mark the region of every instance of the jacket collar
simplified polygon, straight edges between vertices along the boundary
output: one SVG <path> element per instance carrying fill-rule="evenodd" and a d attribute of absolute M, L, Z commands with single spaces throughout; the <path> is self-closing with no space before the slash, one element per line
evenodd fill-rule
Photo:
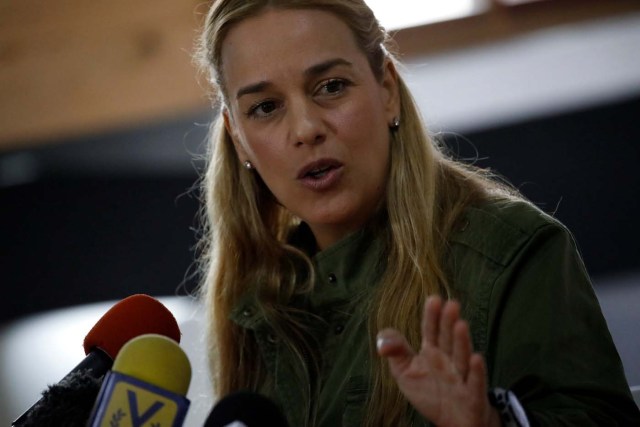
<path fill-rule="evenodd" d="M 306 298 L 309 310 L 318 313 L 328 309 L 333 309 L 344 306 L 369 294 L 377 283 L 386 263 L 383 236 L 373 232 L 369 226 L 351 234 L 323 251 L 317 253 L 311 257 L 315 272 L 315 288 Z M 250 291 L 242 296 L 231 312 L 230 319 L 244 328 L 258 330 L 265 320 L 255 291 Z M 315 240 L 308 226 L 303 223 L 294 232 L 289 242 L 310 255 L 315 245 Z M 250 289 L 257 289 L 256 285 Z"/>

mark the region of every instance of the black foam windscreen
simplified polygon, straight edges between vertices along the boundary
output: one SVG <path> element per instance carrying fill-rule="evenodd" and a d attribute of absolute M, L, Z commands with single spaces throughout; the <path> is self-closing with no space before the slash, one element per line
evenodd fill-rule
<path fill-rule="evenodd" d="M 34 405 L 20 425 L 22 427 L 57 427 L 61 426 L 74 427 L 85 427 L 101 386 L 102 378 L 96 378 L 85 369 L 72 373 L 56 384 L 50 386 L 42 392 L 42 398 Z"/>
<path fill-rule="evenodd" d="M 204 427 L 222 427 L 227 426 L 235 422 L 239 422 L 249 427 L 269 426 L 270 427 L 288 427 L 288 423 L 284 415 L 273 401 L 259 394 L 245 391 L 241 391 L 228 395 L 222 399 L 215 405 L 205 423 Z"/>

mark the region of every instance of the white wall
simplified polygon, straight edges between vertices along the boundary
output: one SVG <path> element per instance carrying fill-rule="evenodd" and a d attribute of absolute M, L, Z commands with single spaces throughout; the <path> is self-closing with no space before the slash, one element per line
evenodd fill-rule
<path fill-rule="evenodd" d="M 408 59 L 406 74 L 409 83 L 428 123 L 437 130 L 472 130 L 538 116 L 544 116 L 640 94 L 640 13 L 625 16 L 543 30 L 496 43 L 489 46 L 477 47 L 429 57 Z"/>

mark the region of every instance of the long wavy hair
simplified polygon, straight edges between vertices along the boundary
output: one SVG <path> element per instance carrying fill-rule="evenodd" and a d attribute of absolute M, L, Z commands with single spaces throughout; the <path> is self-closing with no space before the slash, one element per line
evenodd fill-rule
<path fill-rule="evenodd" d="M 209 357 L 215 392 L 219 396 L 241 389 L 258 389 L 266 375 L 253 335 L 228 320 L 232 309 L 254 284 L 259 283 L 258 300 L 267 320 L 299 359 L 298 374 L 310 398 L 312 394 L 308 370 L 317 369 L 317 364 L 306 366 L 302 354 L 313 354 L 313 347 L 297 312 L 288 304 L 296 294 L 308 292 L 313 288 L 312 263 L 301 251 L 287 244 L 286 237 L 300 221 L 277 202 L 259 176 L 243 169 L 223 122 L 222 113 L 226 100 L 221 51 L 225 36 L 234 24 L 272 8 L 320 9 L 334 14 L 349 27 L 376 77 L 382 79 L 385 61 L 390 60 L 397 64 L 391 40 L 363 0 L 216 0 L 209 11 L 199 42 L 196 59 L 209 81 L 218 112 L 210 131 L 208 166 L 202 184 L 206 208 L 201 253 L 203 276 L 201 293 L 208 311 Z M 419 347 L 422 304 L 428 295 L 438 294 L 449 298 L 451 292 L 443 265 L 443 257 L 447 249 L 447 238 L 463 210 L 469 205 L 493 198 L 511 198 L 516 193 L 495 180 L 489 173 L 450 159 L 441 146 L 427 131 L 416 105 L 403 79 L 398 75 L 401 126 L 391 134 L 389 179 L 384 203 L 387 267 L 368 305 L 371 361 L 371 391 L 369 396 L 366 425 L 407 425 L 410 406 L 397 387 L 386 366 L 380 361 L 375 348 L 375 335 L 381 328 L 394 327 L 401 331 L 415 348 Z"/>

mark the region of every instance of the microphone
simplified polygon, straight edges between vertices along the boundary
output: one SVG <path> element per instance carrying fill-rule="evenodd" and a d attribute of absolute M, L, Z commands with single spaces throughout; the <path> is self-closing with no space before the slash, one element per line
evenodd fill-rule
<path fill-rule="evenodd" d="M 129 426 L 135 427 L 150 426 L 169 426 L 178 427 L 183 424 L 190 402 L 185 396 L 191 380 L 191 367 L 187 356 L 175 341 L 164 336 L 155 334 L 146 334 L 133 339 L 123 346 L 115 360 L 111 371 L 107 373 L 104 380 L 87 427 L 98 427 Z"/>
<path fill-rule="evenodd" d="M 20 421 L 19 426 L 24 427 L 85 427 L 101 385 L 101 379 L 97 379 L 87 374 L 88 371 L 84 370 L 69 374 L 59 383 L 49 386 L 42 394 L 42 398 L 29 410 L 29 414 Z"/>
<path fill-rule="evenodd" d="M 58 411 L 56 407 L 51 405 L 53 401 L 66 403 L 68 410 L 73 412 L 70 406 L 79 402 L 71 399 L 49 399 L 52 391 L 55 396 L 71 391 L 75 391 L 80 383 L 83 387 L 91 382 L 91 378 L 98 380 L 111 368 L 114 359 L 124 344 L 134 337 L 149 333 L 155 333 L 167 336 L 179 342 L 180 338 L 180 330 L 174 317 L 168 309 L 156 299 L 144 294 L 135 294 L 118 302 L 102 316 L 85 337 L 83 345 L 86 357 L 59 382 L 60 387 L 52 386 L 44 394 L 42 398 L 12 423 L 13 427 L 21 427 L 29 425 L 38 425 L 46 418 L 50 418 L 55 412 L 59 414 L 65 411 Z"/>
<path fill-rule="evenodd" d="M 204 427 L 288 427 L 288 422 L 283 414 L 273 401 L 257 393 L 245 391 L 241 391 L 227 395 L 216 404 L 205 422 Z"/>

